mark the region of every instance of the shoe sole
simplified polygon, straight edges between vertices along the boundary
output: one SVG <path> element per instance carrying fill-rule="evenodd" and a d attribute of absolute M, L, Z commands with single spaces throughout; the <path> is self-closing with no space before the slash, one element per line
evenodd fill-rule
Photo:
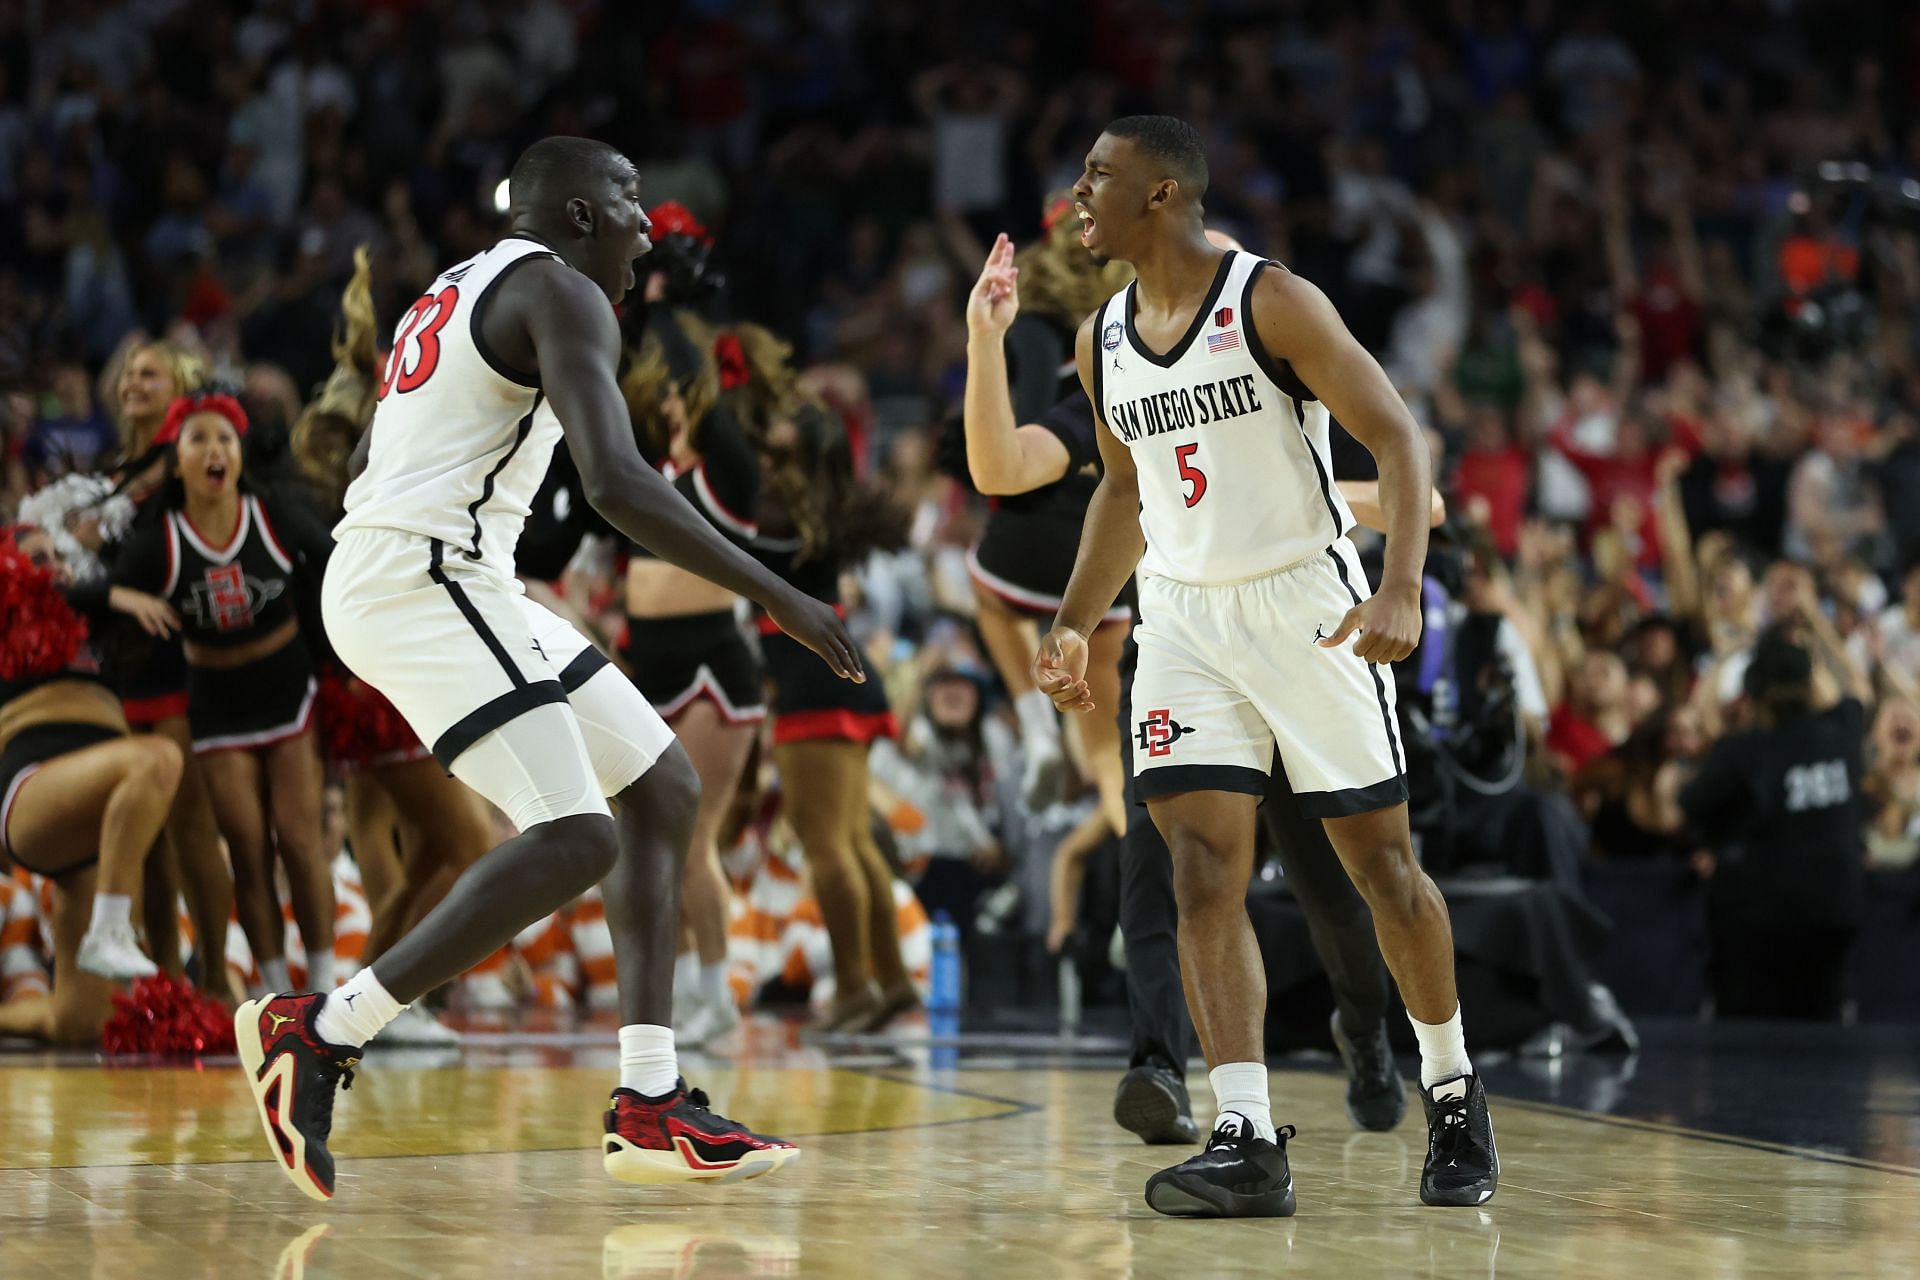
<path fill-rule="evenodd" d="M 1371 1132 L 1387 1132 L 1395 1129 L 1404 1118 L 1409 1105 L 1404 1081 L 1395 1069 L 1392 1090 L 1376 1094 L 1356 1103 L 1350 1092 L 1346 1100 L 1346 1109 L 1351 1123 L 1358 1129 Z M 1336 1049 L 1348 1073 L 1350 1090 L 1355 1078 L 1352 1044 L 1342 1031 L 1337 1009 L 1330 1019 L 1330 1028 Z M 1377 1115 L 1367 1110 L 1376 1099 L 1385 1102 L 1385 1108 Z"/>
<path fill-rule="evenodd" d="M 1176 1098 L 1169 1092 L 1143 1077 L 1124 1079 L 1116 1094 L 1113 1113 L 1115 1122 L 1150 1145 L 1184 1145 L 1198 1141 L 1197 1127 L 1191 1130 L 1181 1125 L 1182 1116 Z M 1191 1117 L 1185 1117 L 1188 1126 L 1192 1125 Z"/>
<path fill-rule="evenodd" d="M 1292 1217 L 1296 1210 L 1296 1195 L 1290 1179 L 1283 1189 L 1251 1195 L 1233 1192 L 1212 1184 L 1168 1172 L 1157 1175 L 1147 1183 L 1145 1197 L 1149 1207 L 1165 1216 L 1219 1218 Z"/>
<path fill-rule="evenodd" d="M 749 1180 L 770 1174 L 801 1158 L 801 1149 L 792 1147 L 756 1151 L 724 1166 L 695 1167 L 688 1162 L 692 1157 L 681 1152 L 643 1149 L 616 1135 L 607 1135 L 604 1142 L 603 1166 L 608 1174 L 617 1181 L 637 1185 L 654 1185 L 695 1182 L 719 1185 Z"/>
<path fill-rule="evenodd" d="M 276 1166 L 309 1198 L 323 1202 L 332 1199 L 332 1191 L 319 1184 L 309 1173 L 305 1159 L 306 1141 L 303 1134 L 290 1123 L 282 1124 L 275 1105 L 270 1099 L 277 1089 L 283 1101 L 291 1087 L 292 1072 L 275 1072 L 265 1081 L 259 1077 L 266 1054 L 259 1035 L 259 1018 L 263 1009 L 275 996 L 269 995 L 259 999 L 242 1002 L 233 1014 L 237 1049 L 270 1152 L 274 1153 Z M 294 1060 L 285 1057 L 290 1069 Z"/>

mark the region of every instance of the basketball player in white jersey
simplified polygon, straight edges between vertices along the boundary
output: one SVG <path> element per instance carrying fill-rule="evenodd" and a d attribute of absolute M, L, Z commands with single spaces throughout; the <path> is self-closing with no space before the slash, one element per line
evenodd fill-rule
<path fill-rule="evenodd" d="M 236 1011 L 237 1043 L 275 1160 L 314 1199 L 332 1196 L 335 1168 L 326 1147 L 335 1093 L 369 1041 L 409 1003 L 456 976 L 594 885 L 601 883 L 617 961 L 622 1019 L 620 1083 L 605 1114 L 604 1166 L 627 1182 L 730 1181 L 770 1172 L 798 1156 L 798 1148 L 718 1116 L 679 1077 L 670 1024 L 680 885 L 699 794 L 691 761 L 646 699 L 572 626 L 526 598 L 514 573 L 514 548 L 556 442 L 564 433 L 593 506 L 624 534 L 668 560 L 751 599 L 844 678 L 863 679 L 856 648 L 832 610 L 788 586 L 726 540 L 639 456 L 615 374 L 621 344 L 613 308 L 634 284 L 633 262 L 650 248 L 634 165 L 604 143 L 556 136 L 531 145 L 510 173 L 512 234 L 489 250 L 442 273 L 398 323 L 374 420 L 359 446 L 322 598 L 327 633 L 342 660 L 391 701 L 448 770 L 503 810 L 521 832 L 480 859 L 408 935 L 334 993 L 272 995 Z"/>
<path fill-rule="evenodd" d="M 1089 249 L 1134 265 L 1138 279 L 1081 326 L 1076 347 L 1081 377 L 1104 430 L 1098 436 L 1104 466 L 1062 608 L 1036 659 L 1036 679 L 1062 709 L 1093 710 L 1084 676 L 1088 636 L 1136 567 L 1140 578 L 1139 662 L 1133 686 L 1135 787 L 1172 852 L 1183 982 L 1217 1099 L 1216 1125 L 1205 1152 L 1150 1179 L 1146 1199 L 1160 1213 L 1201 1216 L 1283 1216 L 1296 1204 L 1284 1144 L 1293 1129 L 1273 1127 L 1263 1049 L 1265 977 L 1244 902 L 1252 866 L 1256 809 L 1276 747 L 1303 810 L 1318 819 L 1373 915 L 1378 939 L 1419 1038 L 1430 1141 L 1419 1193 L 1427 1204 L 1480 1205 L 1494 1194 L 1499 1169 L 1484 1092 L 1464 1050 L 1446 905 L 1413 856 L 1391 678 L 1376 667 L 1408 656 L 1419 639 L 1431 468 L 1423 437 L 1389 381 L 1316 288 L 1271 262 L 1209 244 L 1201 220 L 1208 170 L 1199 134 L 1182 120 L 1149 116 L 1118 119 L 1096 141 L 1074 193 Z M 1372 596 L 1347 534 L 1354 520 L 1327 472 L 1330 411 L 1377 459 L 1387 539 L 1381 590 Z"/>

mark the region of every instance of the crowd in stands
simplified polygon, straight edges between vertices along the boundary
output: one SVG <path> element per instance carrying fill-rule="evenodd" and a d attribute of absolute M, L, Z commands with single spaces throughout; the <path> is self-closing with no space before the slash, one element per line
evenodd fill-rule
<path fill-rule="evenodd" d="M 129 356 L 162 339 L 244 406 L 248 467 L 270 468 L 336 368 L 340 300 L 366 245 L 378 346 L 436 271 L 489 245 L 503 230 L 502 182 L 521 146 L 553 132 L 605 137 L 636 159 L 649 206 L 676 201 L 706 239 L 718 321 L 751 321 L 791 343 L 800 383 L 855 443 L 859 470 L 901 513 L 904 532 L 844 567 L 843 598 L 902 729 L 870 755 L 870 814 L 893 873 L 904 960 L 924 980 L 930 916 L 1069 943 L 1075 904 L 1052 902 L 1054 851 L 1099 805 L 1092 767 L 1032 804 L 1020 722 L 978 635 L 966 557 L 984 513 L 958 446 L 967 290 L 997 232 L 1035 241 L 1047 196 L 1071 184 L 1104 120 L 1137 109 L 1182 115 L 1210 141 L 1209 222 L 1324 288 L 1426 426 L 1449 521 L 1436 535 L 1428 646 L 1400 671 L 1402 703 L 1432 767 L 1467 787 L 1415 798 L 1425 844 L 1452 862 L 1545 876 L 1564 861 L 1658 859 L 1709 884 L 1754 875 L 1751 830 L 1689 789 L 1715 751 L 1842 707 L 1842 778 L 1808 794 L 1846 817 L 1837 845 L 1802 851 L 1841 931 L 1857 910 L 1861 867 L 1896 871 L 1920 862 L 1920 13 L 1895 5 L 1458 0 L 1445 4 L 1133 0 L 905 7 L 852 0 L 710 0 L 630 6 L 596 0 L 74 0 L 61 6 L 0 5 L 0 521 L 67 476 L 117 473 L 152 437 L 130 428 Z M 770 989 L 830 1001 L 833 961 L 770 752 L 756 751 L 717 845 L 730 887 L 729 983 L 743 1003 Z M 524 936 L 451 995 L 474 1006 L 597 1007 L 610 981 L 597 904 L 585 900 Z M 0 905 L 0 977 L 7 1001 L 45 999 L 44 894 L 19 868 Z M 623 628 L 624 549 L 592 535 L 551 586 L 612 649 Z M 1465 806 L 1516 787 L 1567 816 L 1563 849 L 1486 848 L 1466 837 Z M 340 819 L 325 823 L 339 968 L 356 964 L 372 917 Z M 136 914 L 155 958 L 174 970 L 206 923 L 151 904 Z M 230 990 L 263 981 L 253 948 L 226 947 Z M 1745 909 L 1746 889 L 1721 893 L 1723 929 Z M 1770 693 L 1799 681 L 1808 695 L 1781 713 Z M 1353 446 L 1336 465 L 1365 479 L 1366 454 Z M 1808 660 L 1759 662 L 1782 641 Z"/>

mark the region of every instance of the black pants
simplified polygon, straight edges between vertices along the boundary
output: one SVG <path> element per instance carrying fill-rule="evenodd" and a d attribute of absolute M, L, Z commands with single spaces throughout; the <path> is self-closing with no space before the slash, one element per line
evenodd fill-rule
<path fill-rule="evenodd" d="M 1120 924 L 1126 953 L 1132 1065 L 1166 1065 L 1181 1074 L 1197 1046 L 1181 983 L 1177 946 L 1177 914 L 1170 853 L 1144 805 L 1135 803 L 1132 775 L 1131 679 L 1138 651 L 1130 638 L 1121 662 L 1122 693 L 1119 717 L 1127 791 L 1128 824 L 1121 850 Z M 1271 786 L 1260 809 L 1262 825 L 1274 842 L 1287 883 L 1307 917 L 1313 945 L 1327 971 L 1343 1026 L 1355 1030 L 1375 1026 L 1385 1015 L 1389 999 L 1388 976 L 1378 947 L 1369 910 L 1345 873 L 1320 821 L 1302 814 L 1277 756 Z"/>
<path fill-rule="evenodd" d="M 1848 964 L 1856 932 L 1847 926 L 1766 926 L 1718 916 L 1713 921 L 1711 964 L 1716 1018 L 1767 1018 L 1838 1021 L 1845 997 Z"/>

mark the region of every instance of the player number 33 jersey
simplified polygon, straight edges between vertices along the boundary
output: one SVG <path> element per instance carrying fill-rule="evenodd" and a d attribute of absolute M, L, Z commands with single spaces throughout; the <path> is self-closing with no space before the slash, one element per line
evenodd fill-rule
<path fill-rule="evenodd" d="M 1264 575 L 1320 553 L 1350 529 L 1353 518 L 1330 478 L 1328 412 L 1285 366 L 1263 350 L 1251 316 L 1254 284 L 1263 270 L 1284 270 L 1255 255 L 1231 250 L 1223 256 L 1211 290 L 1185 335 L 1164 355 L 1149 351 L 1134 327 L 1135 283 L 1110 299 L 1096 316 L 1092 384 L 1103 423 L 1130 449 L 1138 474 L 1145 549 L 1140 572 L 1198 585 L 1231 583 Z"/>
<path fill-rule="evenodd" d="M 345 492 L 345 516 L 335 528 L 335 537 L 355 528 L 390 528 L 443 541 L 448 552 L 512 575 L 514 549 L 561 432 L 560 424 L 536 383 L 501 363 L 487 347 L 480 325 L 485 298 L 514 267 L 538 257 L 558 258 L 546 245 L 511 235 L 482 253 L 444 271 L 399 320 L 379 391 L 367 468 Z"/>

